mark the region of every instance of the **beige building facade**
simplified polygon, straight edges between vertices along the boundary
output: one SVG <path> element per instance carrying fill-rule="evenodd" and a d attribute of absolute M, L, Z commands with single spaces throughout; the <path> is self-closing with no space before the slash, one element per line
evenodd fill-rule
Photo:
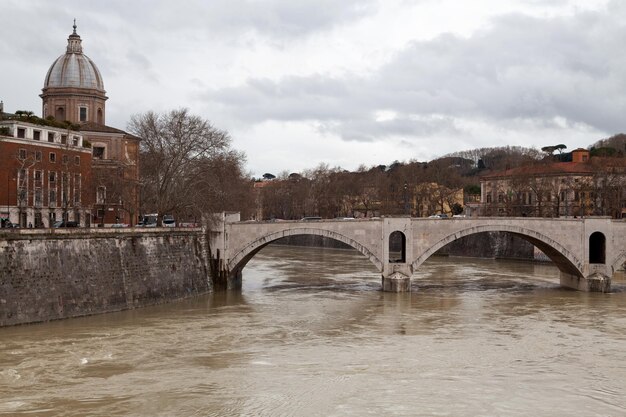
<path fill-rule="evenodd" d="M 572 151 L 572 162 L 551 162 L 519 167 L 486 175 L 481 178 L 481 194 L 480 215 L 487 216 L 556 217 L 579 217 L 597 215 L 619 218 L 626 217 L 626 166 L 624 158 L 592 158 L 589 151 L 584 149 Z"/>

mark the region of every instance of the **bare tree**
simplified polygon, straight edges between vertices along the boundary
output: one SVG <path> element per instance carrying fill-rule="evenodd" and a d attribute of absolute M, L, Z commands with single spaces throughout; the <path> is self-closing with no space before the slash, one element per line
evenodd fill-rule
<path fill-rule="evenodd" d="M 242 167 L 245 158 L 243 154 L 230 149 L 231 140 L 228 133 L 213 126 L 206 119 L 190 114 L 187 109 L 180 109 L 161 114 L 150 112 L 133 116 L 128 127 L 129 131 L 142 139 L 140 146 L 140 159 L 142 168 L 141 181 L 142 190 L 141 204 L 144 211 L 156 212 L 161 220 L 162 214 L 189 215 L 197 216 L 216 210 L 232 206 L 231 195 L 244 189 L 230 187 L 232 180 L 243 180 L 244 175 Z"/>

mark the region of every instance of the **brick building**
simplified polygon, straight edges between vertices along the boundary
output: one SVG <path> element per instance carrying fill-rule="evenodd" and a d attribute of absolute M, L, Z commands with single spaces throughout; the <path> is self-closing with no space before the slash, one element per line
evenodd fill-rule
<path fill-rule="evenodd" d="M 82 42 L 74 24 L 65 52 L 54 61 L 46 74 L 41 96 L 43 120 L 26 113 L 23 117 L 4 113 L 0 103 L 0 120 L 2 127 L 0 138 L 0 179 L 7 187 L 0 187 L 0 204 L 8 202 L 0 213 L 0 217 L 23 226 L 50 226 L 50 220 L 63 218 L 79 221 L 81 226 L 106 225 L 117 223 L 134 224 L 139 213 L 139 138 L 122 130 L 106 125 L 106 94 L 102 77 L 95 63 L 83 53 Z M 72 131 L 54 126 L 69 126 Z M 57 174 L 56 182 L 47 183 Z M 50 159 L 54 153 L 55 162 Z"/>
<path fill-rule="evenodd" d="M 4 186 L 0 186 L 0 217 L 3 226 L 8 221 L 24 227 L 49 227 L 57 220 L 75 221 L 87 227 L 91 224 L 91 213 L 93 202 L 91 179 L 91 149 L 87 147 L 83 136 L 80 132 L 31 123 L 25 120 L 0 120 L 0 180 Z"/>

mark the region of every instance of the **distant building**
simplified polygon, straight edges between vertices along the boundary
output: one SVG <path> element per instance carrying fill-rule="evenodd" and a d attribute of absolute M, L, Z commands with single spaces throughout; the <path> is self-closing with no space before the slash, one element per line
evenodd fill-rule
<path fill-rule="evenodd" d="M 590 152 L 585 149 L 577 149 L 572 152 L 572 162 L 543 162 L 492 173 L 481 177 L 481 197 L 480 214 L 491 216 L 564 217 L 598 215 L 605 215 L 617 218 L 626 217 L 626 158 L 591 158 Z"/>
<path fill-rule="evenodd" d="M 437 214 L 445 214 L 451 217 L 454 214 L 455 206 L 462 208 L 464 203 L 464 193 L 463 189 L 451 189 L 440 184 L 434 183 L 422 183 L 415 186 L 414 190 L 411 214 L 417 217 L 426 217 Z"/>

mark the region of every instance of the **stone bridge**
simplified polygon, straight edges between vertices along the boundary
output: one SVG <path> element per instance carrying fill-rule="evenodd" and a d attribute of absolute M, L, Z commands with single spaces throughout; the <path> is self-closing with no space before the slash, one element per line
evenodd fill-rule
<path fill-rule="evenodd" d="M 222 213 L 217 224 L 209 231 L 209 242 L 211 255 L 211 272 L 216 288 L 237 288 L 241 286 L 242 271 L 248 262 L 265 246 L 280 238 L 296 235 L 318 235 L 337 240 L 349 245 L 364 255 L 381 273 L 383 290 L 396 292 L 409 291 L 412 273 L 435 252 L 447 244 L 463 237 L 482 232 L 505 232 L 514 234 L 532 243 L 548 256 L 560 270 L 560 281 L 562 286 L 584 291 L 609 292 L 614 271 L 626 261 L 626 222 L 607 218 L 520 218 L 490 217 L 439 219 L 400 217 L 386 217 L 370 219 L 259 222 L 255 221 L 239 221 L 239 213 Z"/>

